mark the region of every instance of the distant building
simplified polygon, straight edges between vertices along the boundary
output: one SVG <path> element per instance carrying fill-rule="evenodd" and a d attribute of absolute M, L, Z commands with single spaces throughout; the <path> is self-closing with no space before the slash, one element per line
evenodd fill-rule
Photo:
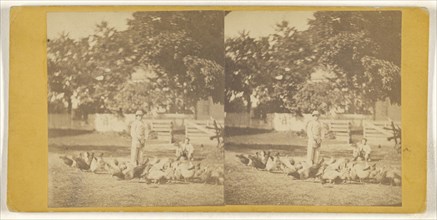
<path fill-rule="evenodd" d="M 394 121 L 401 121 L 401 106 L 396 104 L 391 104 L 389 100 L 388 99 L 385 101 L 379 101 L 376 103 L 375 116 L 375 120 L 386 120 L 390 119 Z"/>
<path fill-rule="evenodd" d="M 313 82 L 326 82 L 328 81 L 327 78 L 331 78 L 336 76 L 334 74 L 324 70 L 322 68 L 318 68 L 314 70 L 315 71 L 311 73 L 310 81 Z"/>
<path fill-rule="evenodd" d="M 224 120 L 224 105 L 220 103 L 214 103 L 211 97 L 206 100 L 202 100 L 197 102 L 196 106 L 195 119 L 200 120 L 207 120 L 211 118 L 209 117 L 212 117 L 217 120 Z"/>
<path fill-rule="evenodd" d="M 214 103 L 211 97 L 205 100 L 198 101 L 195 107 L 196 109 L 195 114 L 195 118 L 199 120 L 208 120 L 212 117 L 217 120 L 224 120 L 224 105 L 219 103 Z M 146 82 L 150 79 L 147 78 L 156 78 L 157 76 L 152 67 L 148 66 L 137 67 L 134 73 L 132 73 L 131 80 L 133 82 Z M 151 110 L 152 111 L 158 113 L 166 113 L 169 106 L 158 106 Z"/>
<path fill-rule="evenodd" d="M 142 67 L 135 68 L 135 72 L 132 73 L 131 77 L 131 81 L 134 82 L 141 82 L 148 81 L 148 78 L 156 78 L 157 76 L 152 67 L 150 66 L 140 66 Z"/>

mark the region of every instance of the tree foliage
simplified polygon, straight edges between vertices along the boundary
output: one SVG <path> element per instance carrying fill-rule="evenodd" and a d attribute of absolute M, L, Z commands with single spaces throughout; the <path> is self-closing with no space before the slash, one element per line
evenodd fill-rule
<path fill-rule="evenodd" d="M 247 112 L 252 106 L 252 99 L 257 100 L 260 109 L 263 106 L 270 106 L 262 111 L 266 113 L 273 112 L 292 112 L 296 111 L 295 100 L 292 98 L 301 87 L 303 83 L 309 79 L 315 56 L 313 56 L 310 46 L 304 36 L 286 22 L 277 24 L 275 33 L 265 37 L 257 39 L 250 37 L 248 33 L 242 32 L 238 37 L 226 39 L 226 98 L 230 101 L 240 93 L 246 102 Z"/>
<path fill-rule="evenodd" d="M 314 13 L 314 18 L 308 22 L 309 30 L 299 31 L 289 26 L 287 22 L 278 23 L 274 32 L 268 36 L 256 39 L 244 32 L 240 36 L 226 39 L 226 103 L 231 103 L 238 93 L 244 98 L 248 112 L 251 108 L 251 99 L 256 99 L 258 103 L 255 111 L 264 114 L 270 112 L 284 112 L 305 113 L 316 109 L 324 112 L 338 108 L 350 113 L 371 113 L 376 101 L 389 99 L 393 103 L 400 104 L 400 56 L 401 14 L 395 11 L 391 12 L 339 12 L 322 11 Z M 311 80 L 311 75 L 316 70 L 323 70 L 326 74 L 326 81 L 319 82 Z"/>
<path fill-rule="evenodd" d="M 158 77 L 171 79 L 168 83 L 169 88 L 182 96 L 187 95 L 184 99 L 188 100 L 190 107 L 199 100 L 211 96 L 215 102 L 219 102 L 223 103 L 223 92 L 216 91 L 223 91 L 224 72 L 223 71 L 224 62 L 223 47 L 223 12 L 217 11 L 191 11 L 189 12 L 134 12 L 133 19 L 129 21 L 129 28 L 126 33 L 129 39 L 129 44 L 135 47 L 136 60 L 141 64 L 159 66 L 163 70 L 158 72 Z"/>
<path fill-rule="evenodd" d="M 344 93 L 349 102 L 348 108 L 351 113 L 365 113 L 369 111 L 369 107 L 374 107 L 376 102 L 380 99 L 384 101 L 388 98 L 392 103 L 400 104 L 400 54 L 401 16 L 400 12 L 392 11 L 394 12 L 316 12 L 313 20 L 309 21 L 310 27 L 307 32 L 311 37 L 318 59 L 318 64 L 330 72 L 334 73 L 335 76 L 330 79 L 333 87 L 338 89 Z"/>
<path fill-rule="evenodd" d="M 79 39 L 71 39 L 66 33 L 48 42 L 49 103 L 49 110 L 59 111 L 62 103 L 67 103 L 69 113 L 74 105 L 82 111 L 91 113 L 96 112 L 119 111 L 132 112 L 139 108 L 149 108 L 153 106 L 169 105 L 173 111 L 191 111 L 197 101 L 211 96 L 215 102 L 223 102 L 224 79 L 223 30 L 223 12 L 203 11 L 196 12 L 133 12 L 133 18 L 128 21 L 128 29 L 124 31 L 119 31 L 109 26 L 106 22 L 96 25 L 95 34 Z M 142 82 L 135 82 L 131 80 L 132 74 L 142 68 L 150 68 L 153 73 L 148 75 Z"/>
<path fill-rule="evenodd" d="M 252 105 L 252 96 L 260 85 L 267 85 L 272 80 L 268 73 L 266 72 L 269 55 L 266 49 L 269 47 L 268 42 L 265 38 L 257 40 L 249 36 L 247 32 L 242 32 L 239 37 L 226 39 L 226 52 L 225 50 L 226 57 L 225 61 L 226 81 L 226 98 L 229 104 L 236 98 L 241 97 L 246 103 L 246 108 L 249 112 Z"/>

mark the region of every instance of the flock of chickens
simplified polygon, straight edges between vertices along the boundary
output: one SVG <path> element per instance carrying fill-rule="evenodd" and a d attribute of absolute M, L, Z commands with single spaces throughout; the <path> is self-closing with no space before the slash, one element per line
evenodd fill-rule
<path fill-rule="evenodd" d="M 399 171 L 393 169 L 389 169 L 381 167 L 377 168 L 376 164 L 370 165 L 364 161 L 353 161 L 346 158 L 335 159 L 333 158 L 326 160 L 323 158 L 318 162 L 314 164 L 310 164 L 304 161 L 297 162 L 293 158 L 286 156 L 279 156 L 279 153 L 274 154 L 268 151 L 255 152 L 257 153 L 254 155 L 246 155 L 240 154 L 236 155 L 240 162 L 247 166 L 253 167 L 257 169 L 276 173 L 284 173 L 294 179 L 298 179 L 302 180 L 312 178 L 316 181 L 319 180 L 322 184 L 329 183 L 337 184 L 357 182 L 364 183 L 376 183 L 397 186 L 401 186 L 401 176 Z"/>
<path fill-rule="evenodd" d="M 136 167 L 129 162 L 120 162 L 116 159 L 107 159 L 103 158 L 103 153 L 96 156 L 95 153 L 85 152 L 71 157 L 65 156 L 59 156 L 67 166 L 76 168 L 82 171 L 86 171 L 98 174 L 109 174 L 118 180 L 127 180 L 138 179 L 142 182 L 151 183 L 185 183 L 190 182 L 214 184 L 223 184 L 224 180 L 224 172 L 222 166 L 211 167 L 205 166 L 202 167 L 200 163 L 194 164 L 190 161 L 183 158 L 180 160 L 169 158 L 145 158 L 144 162 Z"/>

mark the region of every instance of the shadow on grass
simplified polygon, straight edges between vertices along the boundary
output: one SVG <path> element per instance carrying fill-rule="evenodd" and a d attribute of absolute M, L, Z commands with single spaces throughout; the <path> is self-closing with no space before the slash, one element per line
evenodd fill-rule
<path fill-rule="evenodd" d="M 130 147 L 122 146 L 116 146 L 112 145 L 108 146 L 102 145 L 98 146 L 92 145 L 77 145 L 73 146 L 57 145 L 50 145 L 49 148 L 49 152 L 53 153 L 64 154 L 75 154 L 78 152 L 87 152 L 104 153 L 104 155 L 121 156 L 126 156 L 130 155 Z"/>
<path fill-rule="evenodd" d="M 224 145 L 227 152 L 241 153 L 246 154 L 251 154 L 255 151 L 270 151 L 274 153 L 279 153 L 279 155 L 296 156 L 305 156 L 307 153 L 307 146 L 299 145 L 273 145 L 251 144 L 234 144 L 228 143 Z M 337 150 L 331 149 L 327 150 L 322 148 L 321 151 L 321 157 L 347 158 L 352 159 L 352 154 L 351 150 L 343 149 L 335 149 Z M 377 163 L 384 159 L 385 153 L 383 152 L 374 152 L 370 162 Z"/>
<path fill-rule="evenodd" d="M 99 146 L 93 145 L 78 145 L 74 146 L 56 145 L 49 145 L 49 153 L 54 153 L 68 155 L 77 155 L 81 152 L 93 152 L 97 154 L 103 153 L 104 156 L 121 157 L 130 157 L 131 148 L 126 146 L 104 145 Z M 158 151 L 154 150 L 150 151 L 146 148 L 144 152 L 144 156 L 149 157 L 174 157 L 175 151 L 171 149 L 162 149 Z M 207 152 L 199 152 L 194 155 L 194 161 L 199 162 L 203 161 L 203 160 L 207 159 Z"/>
<path fill-rule="evenodd" d="M 237 128 L 225 127 L 224 132 L 226 137 L 236 136 L 243 135 L 253 135 L 258 134 L 269 133 L 273 131 L 271 130 L 256 129 L 250 128 Z"/>
<path fill-rule="evenodd" d="M 89 130 L 85 130 L 69 129 L 49 129 L 48 132 L 48 137 L 51 138 L 69 136 L 75 136 L 92 133 L 94 131 Z"/>
<path fill-rule="evenodd" d="M 301 154 L 305 154 L 306 152 L 306 146 L 290 145 L 274 145 L 248 144 L 225 144 L 225 149 L 226 151 L 239 152 L 241 153 L 249 151 L 254 151 L 252 150 L 259 151 L 264 150 L 268 151 L 272 151 L 281 153 L 282 152 L 286 153 Z"/>

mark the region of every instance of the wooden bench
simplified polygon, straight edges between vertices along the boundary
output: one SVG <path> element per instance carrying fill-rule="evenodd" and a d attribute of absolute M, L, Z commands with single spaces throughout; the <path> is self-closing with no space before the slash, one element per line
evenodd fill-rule
<path fill-rule="evenodd" d="M 156 135 L 158 139 L 158 140 L 162 140 L 172 143 L 173 139 L 173 122 L 170 120 L 153 120 L 150 122 L 151 128 L 151 129 Z"/>
<path fill-rule="evenodd" d="M 328 120 L 330 121 L 325 121 L 329 127 L 329 131 L 331 131 L 334 135 L 336 140 L 339 140 L 347 142 L 349 145 L 351 142 L 351 124 L 349 120 Z"/>
<path fill-rule="evenodd" d="M 384 143 L 389 142 L 386 138 L 393 136 L 393 132 L 390 130 L 384 129 L 391 127 L 391 122 L 389 121 L 363 121 L 363 137 L 367 139 L 370 142 L 379 142 Z M 401 122 L 394 122 L 396 126 L 401 126 Z"/>
<path fill-rule="evenodd" d="M 198 142 L 200 143 L 211 142 L 210 137 L 215 136 L 216 132 L 212 125 L 210 120 L 187 120 L 183 123 L 185 123 L 185 133 L 186 137 L 189 137 L 191 141 L 196 143 Z M 216 122 L 222 126 L 223 126 L 223 121 L 218 121 Z M 213 140 L 213 142 L 218 142 L 215 140 Z"/>

